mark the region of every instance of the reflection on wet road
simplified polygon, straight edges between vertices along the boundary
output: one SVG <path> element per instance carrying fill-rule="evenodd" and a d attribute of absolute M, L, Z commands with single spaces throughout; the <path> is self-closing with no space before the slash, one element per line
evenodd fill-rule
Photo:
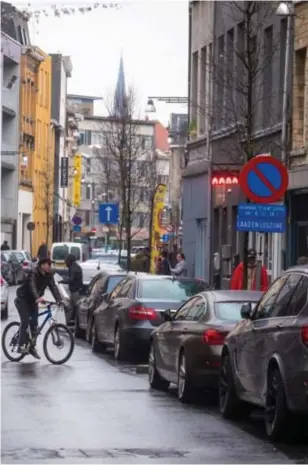
<path fill-rule="evenodd" d="M 81 342 L 76 345 L 73 356 L 66 366 L 52 366 L 45 360 L 37 361 L 29 356 L 24 362 L 14 364 L 2 359 L 2 463 L 291 463 L 308 463 L 308 449 L 301 445 L 278 447 L 265 441 L 262 429 L 252 423 L 248 426 L 230 423 L 220 417 L 215 406 L 207 406 L 205 401 L 198 405 L 185 406 L 179 403 L 172 391 L 166 394 L 149 391 L 145 373 L 138 374 L 133 366 L 116 364 L 109 355 L 93 355 L 87 343 Z"/>

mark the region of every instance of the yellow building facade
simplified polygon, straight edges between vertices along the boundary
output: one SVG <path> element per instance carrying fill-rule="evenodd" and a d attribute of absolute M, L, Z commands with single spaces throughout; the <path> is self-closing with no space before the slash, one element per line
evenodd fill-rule
<path fill-rule="evenodd" d="M 54 195 L 54 146 L 55 136 L 51 118 L 51 89 L 52 61 L 50 56 L 37 47 L 29 47 L 22 56 L 21 71 L 20 106 L 20 118 L 19 183 L 19 230 L 18 234 L 19 242 L 19 248 L 30 250 L 30 234 L 25 225 L 31 220 L 36 225 L 32 235 L 32 254 L 36 255 L 40 244 L 45 240 L 51 246 L 52 238 Z"/>
<path fill-rule="evenodd" d="M 35 154 L 33 166 L 33 190 L 34 194 L 33 209 L 33 220 L 35 224 L 35 229 L 33 235 L 33 250 L 35 255 L 42 241 L 46 241 L 49 247 L 51 247 L 52 237 L 54 202 L 54 145 L 55 137 L 54 130 L 51 119 L 51 91 L 52 61 L 51 57 L 36 47 L 36 51 L 45 58 L 40 64 L 37 77 L 38 83 L 38 88 L 36 102 L 36 118 L 35 137 L 36 141 Z"/>

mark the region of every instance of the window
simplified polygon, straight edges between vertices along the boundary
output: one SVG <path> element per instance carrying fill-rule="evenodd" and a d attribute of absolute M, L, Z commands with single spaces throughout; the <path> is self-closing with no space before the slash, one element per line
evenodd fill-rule
<path fill-rule="evenodd" d="M 105 280 L 106 282 L 105 276 L 96 280 L 96 281 L 93 285 L 91 289 L 91 295 L 98 294 L 102 293 L 105 285 Z"/>
<path fill-rule="evenodd" d="M 195 297 L 191 299 L 178 310 L 174 316 L 173 320 L 176 321 L 198 321 L 204 315 L 205 311 L 205 302 L 203 298 L 199 297 Z"/>
<path fill-rule="evenodd" d="M 91 130 L 85 130 L 85 142 L 84 140 L 85 145 L 91 145 L 92 143 L 92 135 Z"/>
<path fill-rule="evenodd" d="M 271 286 L 268 291 L 264 294 L 258 306 L 257 306 L 255 318 L 258 319 L 262 318 L 266 318 L 268 317 L 272 307 L 275 302 L 280 291 L 282 287 L 285 283 L 288 277 L 289 276 L 285 275 L 276 280 Z"/>
<path fill-rule="evenodd" d="M 280 94 L 279 103 L 279 122 L 282 114 L 282 101 L 284 81 L 285 69 L 285 65 L 286 45 L 287 23 L 287 19 L 283 18 L 280 23 L 280 41 L 279 48 L 280 54 L 279 75 L 280 79 L 279 84 L 279 96 Z"/>
<path fill-rule="evenodd" d="M 55 246 L 53 250 L 52 256 L 52 260 L 65 260 L 65 259 L 69 252 L 69 247 L 65 245 L 60 245 L 62 246 Z"/>
<path fill-rule="evenodd" d="M 79 135 L 79 143 L 80 145 L 84 145 L 85 143 L 85 134 L 84 132 L 80 132 Z"/>
<path fill-rule="evenodd" d="M 301 280 L 296 289 L 293 295 L 290 303 L 286 309 L 285 316 L 295 316 L 303 311 L 308 317 L 308 278 L 304 276 Z"/>
<path fill-rule="evenodd" d="M 124 276 L 123 275 L 120 275 L 116 276 L 110 276 L 108 282 L 107 287 L 107 291 L 105 292 L 109 293 L 112 292 L 116 285 L 122 280 Z"/>
<path fill-rule="evenodd" d="M 133 287 L 133 285 L 135 281 L 131 279 L 127 279 L 124 285 L 121 289 L 120 294 L 119 292 L 118 297 L 128 297 L 129 294 Z"/>
<path fill-rule="evenodd" d="M 127 283 L 128 279 L 126 279 L 128 278 L 124 279 L 117 285 L 116 286 L 112 292 L 111 297 L 111 299 L 113 299 L 117 298 L 120 294 L 126 283 Z"/>
<path fill-rule="evenodd" d="M 198 52 L 194 52 L 192 58 L 192 78 L 191 99 L 191 122 L 195 124 L 197 124 L 197 115 L 198 93 L 198 60 L 199 60 L 198 56 Z"/>
<path fill-rule="evenodd" d="M 232 29 L 227 32 L 227 42 L 226 46 L 227 50 L 226 55 L 226 78 L 228 82 L 226 89 L 226 115 L 227 123 L 231 123 L 234 118 L 234 102 L 233 98 L 235 85 L 234 74 L 234 29 Z"/>
<path fill-rule="evenodd" d="M 163 300 L 186 301 L 190 297 L 207 289 L 205 282 L 194 280 L 183 281 L 170 279 L 145 279 L 139 279 L 138 293 L 138 297 L 155 300 Z"/>
<path fill-rule="evenodd" d="M 215 314 L 217 318 L 222 320 L 229 321 L 239 321 L 241 318 L 241 311 L 242 305 L 245 303 L 242 301 L 240 302 L 216 302 L 215 305 Z M 253 310 L 258 302 L 251 302 L 252 306 Z"/>
<path fill-rule="evenodd" d="M 273 27 L 271 26 L 264 30 L 264 52 L 263 75 L 263 125 L 265 129 L 270 123 L 271 113 L 272 109 L 273 77 L 273 59 Z"/>
<path fill-rule="evenodd" d="M 22 32 L 22 29 L 20 25 L 18 25 L 17 28 L 17 39 L 20 44 L 25 45 Z"/>
<path fill-rule="evenodd" d="M 77 261 L 81 259 L 80 253 L 80 249 L 81 248 L 72 246 L 70 252 L 70 253 L 74 255 Z"/>
<path fill-rule="evenodd" d="M 293 294 L 301 278 L 300 274 L 293 274 L 288 276 L 284 286 L 282 287 L 269 315 L 269 317 L 277 317 L 284 316 L 286 310 L 289 304 Z"/>

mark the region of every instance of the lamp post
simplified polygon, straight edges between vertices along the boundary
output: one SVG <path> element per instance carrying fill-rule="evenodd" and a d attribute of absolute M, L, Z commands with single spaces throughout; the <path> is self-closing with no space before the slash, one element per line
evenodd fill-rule
<path fill-rule="evenodd" d="M 289 71 L 291 63 L 292 41 L 292 27 L 294 14 L 294 5 L 292 1 L 281 2 L 276 11 L 276 15 L 287 17 L 286 39 L 285 58 L 283 90 L 282 113 L 281 151 L 281 160 L 283 164 L 287 166 L 288 159 L 287 155 L 289 110 L 289 103 L 290 91 L 289 87 L 290 81 Z M 282 268 L 282 250 L 284 253 L 285 258 L 286 244 L 286 236 L 282 237 L 282 234 L 274 233 L 273 236 L 273 262 L 272 279 L 276 278 L 280 275 Z"/>

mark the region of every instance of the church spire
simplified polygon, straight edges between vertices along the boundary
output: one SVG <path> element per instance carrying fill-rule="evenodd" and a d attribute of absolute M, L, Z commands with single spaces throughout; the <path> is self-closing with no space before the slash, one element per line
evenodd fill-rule
<path fill-rule="evenodd" d="M 120 116 L 124 114 L 126 107 L 127 99 L 125 85 L 125 78 L 124 71 L 123 58 L 121 53 L 121 55 L 119 69 L 116 88 L 114 98 L 114 112 L 116 116 Z"/>

